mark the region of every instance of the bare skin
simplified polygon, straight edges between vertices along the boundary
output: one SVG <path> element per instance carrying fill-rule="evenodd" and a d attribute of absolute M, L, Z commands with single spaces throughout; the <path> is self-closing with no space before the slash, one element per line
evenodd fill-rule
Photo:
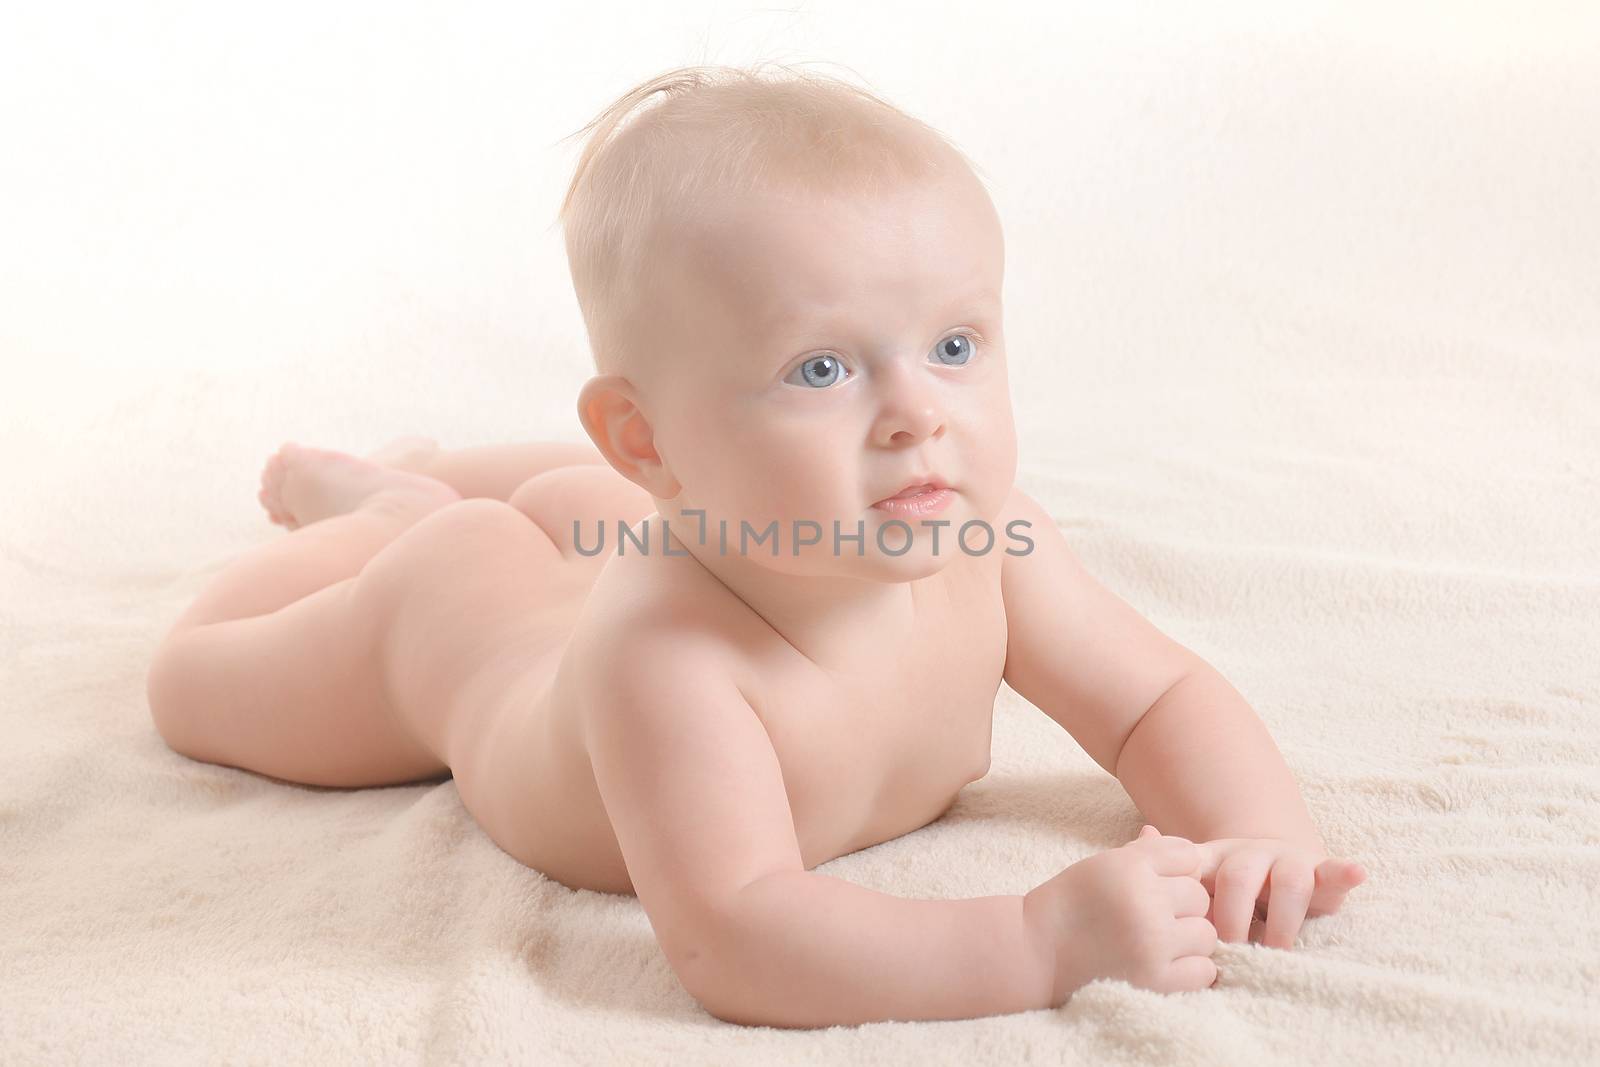
<path fill-rule="evenodd" d="M 291 536 L 252 551 L 219 575 L 177 622 L 153 661 L 147 688 L 157 729 L 176 752 L 298 782 L 354 788 L 454 775 L 465 808 L 506 853 L 570 887 L 639 895 L 679 977 L 731 1019 L 953 1018 L 1041 1006 L 1091 978 L 1060 952 L 1080 904 L 1142 891 L 1157 939 L 1134 923 L 1098 930 L 1108 958 L 1144 951 L 1151 988 L 1202 988 L 1214 979 L 1214 935 L 1194 878 L 1118 860 L 1020 897 L 984 897 L 944 907 L 840 891 L 843 883 L 767 881 L 918 829 L 946 813 L 961 788 L 988 772 L 994 695 L 1004 679 L 1063 722 L 1108 771 L 1135 722 L 1196 660 L 1086 575 L 1043 510 L 1014 487 L 1017 457 L 1001 325 L 1003 243 L 993 207 L 974 177 L 960 171 L 864 201 L 736 201 L 669 243 L 675 258 L 647 288 L 649 326 L 626 370 L 593 376 L 579 394 L 578 416 L 594 447 L 537 443 L 445 452 L 412 437 L 364 458 L 286 444 L 264 469 L 260 502 Z M 736 959 L 737 923 L 752 922 L 818 972 L 792 996 L 790 960 Z M 1008 537 L 1015 519 L 1032 525 L 1044 551 L 1014 558 Z M 776 542 L 741 548 L 742 527 L 776 531 Z M 904 968 L 839 983 L 898 956 Z M 677 744 L 676 772 L 655 757 Z M 753 1009 L 741 989 L 766 989 Z M 618 551 L 619 524 L 636 538 Z"/>
<path fill-rule="evenodd" d="M 294 533 L 235 562 L 180 618 L 158 656 L 150 690 L 157 727 L 177 752 L 294 781 L 338 787 L 400 783 L 453 773 L 466 806 L 504 851 L 569 886 L 621 893 L 634 891 L 582 743 L 584 695 L 562 665 L 574 641 L 629 648 L 631 621 L 669 604 L 678 626 L 722 634 L 780 760 L 806 868 L 927 825 L 988 769 L 992 708 L 1005 660 L 1006 624 L 1000 586 L 1004 541 L 982 556 L 956 550 L 954 528 L 975 517 L 1003 529 L 1016 456 L 998 334 L 1002 251 L 991 207 L 969 187 L 922 192 L 904 208 L 874 216 L 843 205 L 838 229 L 893 242 L 907 213 L 961 204 L 950 232 L 914 233 L 900 255 L 919 269 L 889 273 L 877 306 L 894 307 L 896 365 L 836 343 L 825 349 L 776 334 L 762 355 L 716 368 L 762 321 L 726 313 L 727 333 L 711 338 L 708 318 L 694 324 L 693 365 L 641 388 L 603 374 L 590 381 L 579 407 L 595 446 L 549 443 L 442 450 L 425 437 L 399 438 L 366 458 L 287 444 L 265 464 L 259 498 L 271 519 Z M 719 553 L 714 524 L 706 546 L 694 544 L 694 507 L 760 528 L 774 517 L 887 521 L 894 514 L 866 506 L 932 471 L 956 490 L 938 545 L 919 526 L 916 547 L 898 558 L 877 551 L 868 525 L 864 560 L 824 542 L 777 558 Z M 747 300 L 752 314 L 777 308 L 808 317 L 785 296 L 797 284 L 796 253 L 809 251 L 825 278 L 838 248 L 813 214 L 754 204 L 695 248 L 727 273 L 681 280 L 663 299 L 721 314 L 723 300 L 760 296 L 748 288 L 762 264 L 783 264 L 770 280 L 778 301 Z M 826 435 L 862 438 L 866 455 L 795 463 Z M 649 519 L 651 554 L 616 555 L 616 523 Z M 842 357 L 829 386 L 806 385 L 796 361 L 820 350 Z M 573 546 L 575 521 L 589 549 L 604 525 L 607 549 L 585 556 Z M 649 438 L 640 436 L 645 388 L 658 394 Z M 768 472 L 759 493 L 729 460 Z M 927 351 L 941 343 L 968 363 L 945 365 Z M 663 520 L 671 522 L 678 554 L 662 553 Z M 954 326 L 986 338 L 982 357 Z M 750 262 L 731 261 L 733 234 Z M 849 331 L 874 325 L 864 316 L 841 324 Z M 861 278 L 830 279 L 854 291 Z"/>
<path fill-rule="evenodd" d="M 296 532 L 303 554 L 244 557 L 178 620 L 166 647 L 232 670 L 187 670 L 162 694 L 161 709 L 206 706 L 204 723 L 156 718 L 173 747 L 190 756 L 319 786 L 372 786 L 455 776 L 464 803 L 492 840 L 514 858 L 573 888 L 628 894 L 634 892 L 582 746 L 579 698 L 558 668 L 583 604 L 599 615 L 610 601 L 647 595 L 689 606 L 699 626 L 749 626 L 748 610 L 689 557 L 614 553 L 615 520 L 651 522 L 654 548 L 662 525 L 651 498 L 584 447 L 550 443 L 447 451 L 407 437 L 364 458 L 288 444 L 266 462 L 259 496 L 271 520 Z M 784 770 L 805 865 L 809 867 L 922 827 L 947 812 L 962 787 L 987 773 L 993 701 L 1006 646 L 995 555 L 973 557 L 917 583 L 908 627 L 845 674 L 826 672 L 772 635 L 752 646 L 765 671 L 759 706 Z M 388 666 L 393 703 L 372 697 L 381 684 L 369 634 L 382 619 L 368 616 L 331 634 L 305 616 L 352 616 L 351 592 L 371 553 L 392 567 L 395 586 L 439 590 L 415 620 L 424 633 L 413 660 Z M 298 588 L 287 579 L 295 562 L 316 582 L 336 565 L 357 570 L 317 594 L 257 612 L 250 629 L 210 618 L 218 602 L 262 608 Z M 575 517 L 589 550 L 603 521 L 609 546 L 603 555 L 581 556 L 570 542 Z M 476 622 L 468 644 L 484 653 L 463 661 L 460 648 L 432 638 Z M 507 507 L 493 508 L 494 497 L 462 498 L 514 482 Z M 270 705 L 277 730 L 254 730 L 246 718 Z M 472 554 L 450 551 L 463 531 L 488 550 Z M 247 671 L 256 700 L 242 705 L 237 687 Z M 488 627 L 515 614 L 518 624 Z M 470 559 L 476 579 L 461 574 Z"/>

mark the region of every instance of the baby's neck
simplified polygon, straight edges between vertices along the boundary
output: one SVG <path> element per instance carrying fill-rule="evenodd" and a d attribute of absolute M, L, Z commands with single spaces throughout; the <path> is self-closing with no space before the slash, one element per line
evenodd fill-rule
<path fill-rule="evenodd" d="M 700 545 L 681 539 L 675 529 L 670 534 L 674 554 L 686 552 L 694 556 L 701 566 L 766 622 L 783 639 L 817 665 L 842 667 L 861 661 L 863 640 L 884 640 L 908 628 L 914 618 L 913 582 L 888 582 L 844 576 L 795 575 L 776 571 L 734 551 L 720 553 L 717 544 Z"/>

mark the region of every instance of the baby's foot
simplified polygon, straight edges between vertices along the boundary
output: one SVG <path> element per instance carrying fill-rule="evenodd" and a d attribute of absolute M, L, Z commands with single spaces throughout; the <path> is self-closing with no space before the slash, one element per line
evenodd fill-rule
<path fill-rule="evenodd" d="M 434 439 L 419 435 L 405 435 L 396 438 L 364 457 L 370 462 L 406 471 L 420 471 L 439 450 L 439 443 Z"/>
<path fill-rule="evenodd" d="M 259 499 L 272 521 L 293 530 L 319 520 L 353 511 L 376 493 L 398 494 L 443 504 L 461 499 L 451 486 L 428 476 L 384 466 L 346 453 L 286 443 L 267 462 L 262 472 Z"/>

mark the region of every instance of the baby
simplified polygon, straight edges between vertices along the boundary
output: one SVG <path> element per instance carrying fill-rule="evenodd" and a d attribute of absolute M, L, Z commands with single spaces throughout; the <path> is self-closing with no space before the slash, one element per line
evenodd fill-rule
<path fill-rule="evenodd" d="M 448 451 L 408 438 L 365 458 L 286 444 L 265 466 L 260 501 L 293 534 L 235 560 L 181 616 L 153 659 L 147 689 L 157 730 L 177 753 L 303 783 L 354 788 L 454 776 L 464 807 L 506 853 L 570 887 L 637 895 L 674 973 L 711 1015 L 737 1023 L 799 1027 L 981 1016 L 1055 1006 L 1096 977 L 1172 992 L 1212 986 L 1217 940 L 1242 941 L 1264 915 L 1266 944 L 1288 949 L 1306 916 L 1334 912 L 1365 873 L 1329 855 L 1270 736 L 1237 692 L 1203 659 L 1162 633 L 1087 573 L 1043 508 L 1019 489 L 1001 310 L 1004 246 L 998 215 L 969 160 L 933 130 L 864 91 L 815 73 L 691 67 L 643 83 L 599 116 L 562 209 L 571 270 L 598 372 L 580 391 L 577 414 L 593 445 L 539 444 Z M 1152 820 L 1131 843 L 1083 859 L 1024 894 L 953 900 L 901 899 L 812 871 L 818 864 L 928 825 L 988 769 L 993 699 L 1002 680 L 1061 725 Z"/>

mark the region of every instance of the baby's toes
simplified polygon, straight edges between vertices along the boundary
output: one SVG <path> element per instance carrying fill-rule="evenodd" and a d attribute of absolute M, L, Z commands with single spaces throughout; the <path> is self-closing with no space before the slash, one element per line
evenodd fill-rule
<path fill-rule="evenodd" d="M 276 524 L 289 525 L 290 516 L 282 501 L 282 489 L 286 466 L 284 454 L 285 450 L 281 449 L 268 458 L 262 470 L 258 496 L 258 500 L 268 513 L 270 521 Z"/>
<path fill-rule="evenodd" d="M 264 486 L 258 492 L 258 501 L 266 512 L 272 523 L 281 525 L 286 523 L 287 517 L 281 509 L 276 494 Z"/>
<path fill-rule="evenodd" d="M 281 525 L 285 522 L 284 518 L 278 513 L 265 491 L 263 491 L 258 494 L 258 500 L 267 514 L 270 522 Z"/>

